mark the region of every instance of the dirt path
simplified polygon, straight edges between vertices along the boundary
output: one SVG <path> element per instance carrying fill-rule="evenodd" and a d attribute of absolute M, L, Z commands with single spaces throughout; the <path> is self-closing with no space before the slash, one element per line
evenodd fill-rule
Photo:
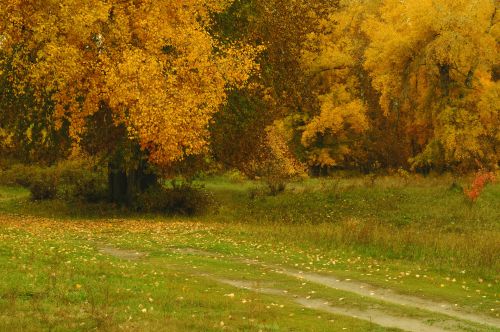
<path fill-rule="evenodd" d="M 279 268 L 275 271 L 280 273 L 332 288 L 357 294 L 390 303 L 408 307 L 412 307 L 424 310 L 442 314 L 462 320 L 488 325 L 493 327 L 500 328 L 500 320 L 486 316 L 473 314 L 455 310 L 451 304 L 442 302 L 442 303 L 432 301 L 413 296 L 399 294 L 390 289 L 379 288 L 369 284 L 353 281 L 343 281 L 334 277 L 311 273 L 305 273 L 301 271 Z"/>
<path fill-rule="evenodd" d="M 270 269 L 274 272 L 318 284 L 334 289 L 348 292 L 378 300 L 388 303 L 409 307 L 446 315 L 457 319 L 490 326 L 500 329 L 500 320 L 492 317 L 464 312 L 455 309 L 452 304 L 443 302 L 437 302 L 414 296 L 400 294 L 390 289 L 377 287 L 369 284 L 356 281 L 352 281 L 342 280 L 334 276 L 330 276 L 300 271 L 267 264 L 251 259 L 244 259 L 232 258 L 212 252 L 189 248 L 176 249 L 176 251 L 185 254 L 216 258 L 223 258 L 248 264 L 256 265 Z"/>
<path fill-rule="evenodd" d="M 108 245 L 99 245 L 98 248 L 99 252 L 108 255 L 121 259 L 128 260 L 137 260 L 146 256 L 148 256 L 144 253 L 133 250 L 129 250 L 116 248 Z"/>
<path fill-rule="evenodd" d="M 398 328 L 405 331 L 414 332 L 431 332 L 462 331 L 459 320 L 471 322 L 500 328 L 500 322 L 493 318 L 457 311 L 448 303 L 440 303 L 413 296 L 399 294 L 390 289 L 379 288 L 372 285 L 355 281 L 341 280 L 335 277 L 285 268 L 278 266 L 265 264 L 255 260 L 241 259 L 222 255 L 217 253 L 191 248 L 175 248 L 175 252 L 188 255 L 199 256 L 249 264 L 269 269 L 276 273 L 322 285 L 334 289 L 352 293 L 364 297 L 369 297 L 390 304 L 423 310 L 448 316 L 450 319 L 431 324 L 419 319 L 408 317 L 392 315 L 384 311 L 373 309 L 362 310 L 344 307 L 333 306 L 326 300 L 318 298 L 311 299 L 292 294 L 280 289 L 262 287 L 252 282 L 237 280 L 222 279 L 206 273 L 197 273 L 197 275 L 208 278 L 223 284 L 264 294 L 285 297 L 304 307 L 320 311 L 347 316 L 371 322 L 380 326 L 390 328 Z M 135 260 L 146 257 L 146 253 L 117 248 L 107 245 L 97 247 L 101 253 L 125 260 Z"/>
<path fill-rule="evenodd" d="M 417 319 L 391 315 L 379 310 L 358 310 L 349 308 L 332 306 L 325 299 L 308 299 L 303 297 L 293 296 L 293 294 L 287 293 L 282 290 L 271 288 L 255 287 L 252 283 L 243 281 L 235 280 L 219 279 L 204 275 L 220 283 L 223 283 L 235 287 L 269 295 L 277 295 L 289 298 L 298 304 L 304 307 L 320 311 L 347 316 L 371 322 L 380 326 L 390 328 L 398 328 L 405 331 L 414 332 L 449 332 L 450 330 L 435 326 L 430 325 Z"/>

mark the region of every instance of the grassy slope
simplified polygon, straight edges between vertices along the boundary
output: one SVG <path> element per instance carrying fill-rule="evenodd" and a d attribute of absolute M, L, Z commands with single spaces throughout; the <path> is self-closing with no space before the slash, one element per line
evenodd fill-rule
<path fill-rule="evenodd" d="M 26 326 L 67 329 L 106 326 L 110 328 L 120 325 L 126 329 L 167 327 L 171 330 L 220 330 L 222 320 L 229 330 L 290 330 L 305 321 L 313 331 L 348 329 L 362 331 L 373 328 L 358 320 L 323 314 L 320 320 L 314 311 L 303 310 L 283 299 L 284 310 L 269 296 L 239 291 L 235 299 L 224 295 L 236 291 L 201 277 L 193 277 L 193 264 L 211 273 L 255 279 L 267 279 L 261 270 L 245 272 L 245 267 L 235 262 L 226 264 L 206 258 L 175 257 L 172 247 L 200 248 L 238 257 L 249 257 L 311 271 L 318 271 L 369 282 L 403 292 L 451 302 L 470 311 L 498 316 L 500 290 L 498 285 L 499 257 L 500 186 L 490 186 L 475 206 L 467 204 L 459 191 L 450 190 L 450 179 L 414 179 L 409 182 L 394 178 L 381 178 L 372 186 L 361 179 L 319 181 L 315 180 L 292 184 L 285 194 L 276 197 L 258 196 L 251 199 L 248 192 L 257 184 L 245 182 L 234 183 L 225 179 L 214 179 L 206 183 L 207 188 L 215 193 L 220 203 L 218 212 L 199 218 L 185 218 L 182 224 L 172 224 L 173 218 L 131 215 L 104 205 L 78 206 L 56 201 L 39 203 L 29 202 L 26 192 L 18 188 L 0 188 L 0 213 L 18 213 L 35 216 L 27 226 L 24 217 L 2 223 L 0 249 L 1 278 L 0 325 L 10 327 Z M 122 261 L 99 255 L 96 248 L 99 242 L 149 252 L 151 259 L 135 263 Z M 131 219 L 126 223 L 63 221 L 39 221 L 43 215 L 60 219 Z M 149 294 L 155 294 L 153 311 L 141 312 L 149 303 Z M 328 292 L 317 286 L 318 291 L 338 299 L 346 296 Z M 360 305 L 361 301 L 353 297 L 346 305 Z M 154 283 L 166 281 L 169 287 L 157 287 Z M 287 288 L 298 288 L 289 281 L 284 281 Z M 241 297 L 255 300 L 243 303 Z M 139 217 L 146 219 L 134 222 Z"/>

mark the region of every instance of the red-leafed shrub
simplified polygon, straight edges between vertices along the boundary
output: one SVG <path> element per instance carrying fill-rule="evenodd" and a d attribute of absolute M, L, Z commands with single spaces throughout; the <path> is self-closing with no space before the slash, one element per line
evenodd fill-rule
<path fill-rule="evenodd" d="M 479 197 L 487 184 L 494 182 L 496 179 L 494 172 L 489 172 L 479 171 L 476 175 L 469 189 L 464 189 L 464 194 L 470 201 L 475 202 Z"/>

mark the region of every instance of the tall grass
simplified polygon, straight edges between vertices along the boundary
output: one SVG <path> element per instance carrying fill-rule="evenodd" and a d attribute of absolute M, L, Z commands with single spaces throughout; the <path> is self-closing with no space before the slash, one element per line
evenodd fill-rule
<path fill-rule="evenodd" d="M 266 195 L 265 184 L 236 178 L 220 177 L 206 179 L 200 182 L 209 191 L 213 193 L 217 201 L 217 206 L 205 215 L 185 219 L 225 225 L 228 230 L 251 232 L 252 236 L 272 241 L 283 241 L 291 245 L 315 247 L 324 250 L 347 249 L 379 258 L 410 260 L 428 265 L 438 269 L 466 270 L 483 275 L 496 276 L 500 270 L 500 184 L 489 185 L 475 203 L 465 198 L 462 188 L 472 181 L 468 178 L 457 179 L 451 176 L 429 177 L 410 177 L 390 176 L 374 178 L 370 177 L 311 179 L 289 183 L 284 193 L 276 196 Z M 59 200 L 43 202 L 30 202 L 21 190 L 4 188 L 0 192 L 0 211 L 63 218 L 89 219 L 115 217 L 124 219 L 149 218 L 156 220 L 169 220 L 164 215 L 145 215 L 116 209 L 109 205 L 78 204 Z"/>
<path fill-rule="evenodd" d="M 457 179 L 450 176 L 424 178 L 420 177 L 403 178 L 395 176 L 377 178 L 373 183 L 372 179 L 361 178 L 339 179 L 314 179 L 290 184 L 286 192 L 276 197 L 263 196 L 252 199 L 247 192 L 231 188 L 230 184 L 208 183 L 213 188 L 225 188 L 218 191 L 222 212 L 210 218 L 229 224 L 239 223 L 242 229 L 251 229 L 256 237 L 318 247 L 328 250 L 347 248 L 379 258 L 401 259 L 424 263 L 437 269 L 444 268 L 458 271 L 467 270 L 483 275 L 495 276 L 500 269 L 500 184 L 492 185 L 486 188 L 482 196 L 473 205 L 466 199 L 461 188 L 469 182 L 469 178 Z"/>

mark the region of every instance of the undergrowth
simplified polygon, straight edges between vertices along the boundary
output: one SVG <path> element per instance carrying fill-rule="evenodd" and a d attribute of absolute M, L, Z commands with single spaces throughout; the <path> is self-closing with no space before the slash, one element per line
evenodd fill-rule
<path fill-rule="evenodd" d="M 459 188 L 471 182 L 469 178 L 457 179 L 451 176 L 431 177 L 392 177 L 378 177 L 373 185 L 367 186 L 364 177 L 346 178 L 312 179 L 289 183 L 284 192 L 276 196 L 253 193 L 265 191 L 265 184 L 253 181 L 235 180 L 225 177 L 211 178 L 197 182 L 195 186 L 204 186 L 204 193 L 194 192 L 175 204 L 185 215 L 196 214 L 192 217 L 183 217 L 191 220 L 222 224 L 237 231 L 251 232 L 253 236 L 274 241 L 283 241 L 292 245 L 316 248 L 327 251 L 341 249 L 352 250 L 360 254 L 379 258 L 407 260 L 441 269 L 460 271 L 465 270 L 480 274 L 496 275 L 500 269 L 500 208 L 500 184 L 489 185 L 474 204 L 469 204 Z M 0 191 L 0 212 L 19 213 L 64 219 L 71 218 L 83 219 L 108 218 L 169 220 L 162 212 L 163 196 L 151 193 L 159 202 L 153 213 L 146 214 L 117 208 L 111 205 L 78 203 L 59 200 L 43 202 L 32 202 L 20 191 L 3 187 Z M 203 201 L 203 211 L 191 211 L 194 201 L 190 202 L 191 195 L 198 201 Z M 176 190 L 172 189 L 161 194 L 177 197 Z M 147 202 L 152 204 L 156 201 L 150 197 Z"/>

